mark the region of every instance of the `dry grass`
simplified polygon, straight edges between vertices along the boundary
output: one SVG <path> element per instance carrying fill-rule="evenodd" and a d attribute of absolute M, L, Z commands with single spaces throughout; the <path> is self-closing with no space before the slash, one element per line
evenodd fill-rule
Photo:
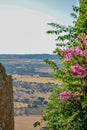
<path fill-rule="evenodd" d="M 42 77 L 35 77 L 23 75 L 12 75 L 12 77 L 17 79 L 19 81 L 34 82 L 39 83 L 45 83 L 43 84 L 47 83 L 51 82 L 49 83 L 61 84 L 61 82 L 57 80 L 54 80 L 50 78 Z"/>
<path fill-rule="evenodd" d="M 41 120 L 41 116 L 39 115 L 32 115 L 28 116 L 19 116 L 15 117 L 15 130 L 40 130 L 41 127 L 45 125 L 45 123 L 42 123 L 42 125 L 35 128 L 33 126 L 34 122 L 38 120 L 39 122 Z"/>

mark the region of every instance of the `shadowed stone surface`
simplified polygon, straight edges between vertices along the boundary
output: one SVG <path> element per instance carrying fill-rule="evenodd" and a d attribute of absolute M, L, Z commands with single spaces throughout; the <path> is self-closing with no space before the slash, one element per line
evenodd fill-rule
<path fill-rule="evenodd" d="M 14 113 L 13 98 L 13 91 L 12 82 L 12 78 L 11 76 L 6 74 L 5 68 L 0 64 L 0 130 L 14 130 Z"/>

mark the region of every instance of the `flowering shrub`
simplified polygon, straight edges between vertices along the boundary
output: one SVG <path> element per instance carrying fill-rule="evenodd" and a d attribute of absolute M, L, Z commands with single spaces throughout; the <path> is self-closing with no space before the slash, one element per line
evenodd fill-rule
<path fill-rule="evenodd" d="M 54 70 L 54 78 L 57 79 L 61 80 L 62 82 L 61 86 L 53 86 L 53 90 L 52 94 L 50 98 L 50 103 L 49 101 L 48 107 L 43 113 L 43 120 L 46 121 L 47 121 L 47 130 L 87 130 L 87 12 L 87 0 L 81 0 L 80 3 L 80 9 L 79 7 L 80 15 L 78 19 L 75 14 L 73 14 L 71 15 L 79 21 L 74 21 L 75 25 L 74 27 L 65 27 L 58 24 L 53 23 L 49 24 L 51 25 L 55 28 L 54 29 L 53 31 L 48 31 L 48 33 L 55 34 L 59 35 L 58 36 L 56 40 L 58 40 L 59 44 L 57 42 L 57 47 L 55 51 L 53 52 L 62 58 L 61 59 L 62 67 L 58 68 L 56 63 L 53 62 L 49 60 L 45 60 Z M 73 8 L 75 12 L 78 12 L 78 8 L 74 7 L 76 8 Z M 63 34 L 62 32 L 66 33 L 65 35 L 61 35 Z M 78 37 L 77 34 L 80 34 Z M 55 29 L 56 27 L 56 31 Z"/>
<path fill-rule="evenodd" d="M 50 97 L 51 103 L 50 101 L 49 106 L 46 110 L 43 117 L 43 120 L 47 120 L 48 122 L 47 129 L 50 130 L 86 130 L 87 128 L 87 45 L 86 43 L 87 37 L 86 33 L 85 35 L 78 36 L 79 40 L 78 41 L 78 46 L 75 48 L 68 48 L 64 50 L 57 50 L 59 51 L 58 53 L 60 56 L 63 64 L 63 68 L 56 69 L 56 64 L 52 64 L 55 69 L 56 74 L 54 73 L 54 77 L 56 75 L 57 77 L 58 79 L 62 79 L 62 87 L 53 89 L 54 90 L 52 96 Z"/>
<path fill-rule="evenodd" d="M 62 125 L 63 129 L 65 124 L 67 125 L 66 126 L 65 128 L 68 130 L 70 129 L 70 130 L 74 129 L 78 130 L 87 129 L 87 124 L 85 123 L 87 120 L 87 107 L 86 103 L 87 103 L 86 99 L 87 91 L 87 36 L 86 34 L 82 36 L 77 37 L 79 38 L 79 43 L 77 47 L 76 48 L 72 48 L 64 50 L 61 56 L 65 67 L 63 72 L 65 72 L 65 77 L 63 78 L 66 78 L 65 80 L 63 79 L 63 82 L 67 82 L 67 83 L 63 85 L 65 85 L 67 89 L 67 91 L 65 90 L 59 93 L 59 97 L 60 111 L 59 113 L 62 113 L 65 119 L 67 120 L 66 123 L 62 122 L 63 123 L 65 123 Z M 62 128 L 59 129 L 62 130 Z M 59 54 L 61 54 L 60 52 Z"/>
<path fill-rule="evenodd" d="M 87 0 L 80 0 L 79 3 L 80 7 L 74 7 L 73 10 L 75 11 L 75 15 L 73 12 L 72 14 L 73 18 L 77 20 L 72 22 L 76 24 L 75 25 L 74 27 L 67 27 L 57 24 L 54 23 L 48 24 L 54 27 L 55 28 L 51 31 L 47 31 L 49 32 L 47 33 L 59 35 L 58 36 L 56 40 L 58 41 L 57 46 L 57 47 L 54 52 L 56 55 L 60 56 L 61 61 L 62 65 L 59 69 L 57 66 L 57 64 L 49 60 L 45 60 L 54 70 L 54 78 L 62 81 L 62 87 L 56 87 L 58 86 L 53 87 L 53 91 L 51 97 L 50 96 L 50 101 L 48 105 L 48 107 L 44 113 L 43 119 L 44 121 L 48 121 L 47 126 L 47 130 L 87 130 Z M 76 16 L 76 11 L 77 12 L 79 12 L 79 17 Z M 80 34 L 79 35 L 79 36 L 76 35 Z"/>

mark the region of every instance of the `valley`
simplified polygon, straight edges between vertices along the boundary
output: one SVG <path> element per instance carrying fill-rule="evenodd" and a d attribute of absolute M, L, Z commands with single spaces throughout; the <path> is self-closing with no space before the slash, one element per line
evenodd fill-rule
<path fill-rule="evenodd" d="M 61 82 L 57 80 L 53 80 L 52 77 L 53 72 L 52 68 L 43 61 L 44 58 L 47 58 L 56 62 L 58 61 L 58 65 L 60 68 L 61 64 L 60 63 L 60 59 L 54 55 L 44 54 L 40 54 L 42 55 L 36 54 L 38 55 L 32 54 L 34 55 L 0 55 L 0 61 L 3 65 L 5 68 L 7 73 L 11 75 L 12 75 L 13 84 L 14 102 L 14 107 L 15 125 L 15 130 L 24 129 L 26 126 L 30 128 L 25 128 L 25 130 L 30 130 L 34 130 L 33 125 L 33 124 L 35 121 L 36 120 L 41 119 L 42 114 L 41 111 L 42 110 L 47 108 L 49 100 L 52 90 L 52 84 L 54 84 L 58 87 L 60 86 Z M 26 124 L 24 120 L 27 122 L 29 121 L 30 122 Z M 33 119 L 33 122 L 31 122 L 31 119 Z M 30 124 L 32 127 L 31 129 Z M 23 126 L 23 127 L 20 126 L 24 125 Z M 27 126 L 28 124 L 29 126 Z M 37 128 L 35 129 L 37 130 Z M 40 129 L 39 127 L 38 129 Z"/>

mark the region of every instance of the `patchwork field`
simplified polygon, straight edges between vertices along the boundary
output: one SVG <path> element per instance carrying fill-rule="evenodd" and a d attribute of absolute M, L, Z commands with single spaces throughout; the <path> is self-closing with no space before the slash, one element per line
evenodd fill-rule
<path fill-rule="evenodd" d="M 39 121 L 41 120 L 41 116 L 39 111 L 44 109 L 44 107 L 42 108 L 29 108 L 29 111 L 30 115 L 28 116 L 23 116 L 25 115 L 21 116 L 16 116 L 15 119 L 15 130 L 40 130 L 41 127 L 45 126 L 45 123 L 42 123 L 42 125 L 35 128 L 34 129 L 33 125 L 35 121 Z M 41 93 L 39 90 L 35 89 L 36 91 L 32 94 L 27 94 L 25 88 L 23 92 L 23 90 L 21 87 L 18 87 L 17 90 L 15 90 L 15 92 L 17 91 L 16 95 L 15 93 L 15 97 L 17 96 L 18 99 L 18 96 L 20 97 L 21 100 L 26 98 L 32 101 L 32 102 L 38 98 L 38 97 L 42 97 L 43 98 L 47 101 L 48 101 L 51 94 L 51 92 L 47 92 L 45 93 L 42 91 Z M 60 84 L 61 83 L 57 80 L 52 80 L 51 78 L 39 77 L 34 77 L 23 75 L 13 75 L 12 77 L 18 81 L 24 82 L 28 82 L 37 83 L 39 86 L 39 83 L 45 84 L 50 83 Z M 22 89 L 22 93 L 21 93 L 21 89 Z M 19 93 L 20 93 L 20 95 L 17 94 Z M 20 103 L 19 101 L 18 106 Z M 18 107 L 17 105 L 16 108 Z M 15 89 L 15 87 L 13 88 Z M 36 115 L 33 115 L 34 114 Z"/>

